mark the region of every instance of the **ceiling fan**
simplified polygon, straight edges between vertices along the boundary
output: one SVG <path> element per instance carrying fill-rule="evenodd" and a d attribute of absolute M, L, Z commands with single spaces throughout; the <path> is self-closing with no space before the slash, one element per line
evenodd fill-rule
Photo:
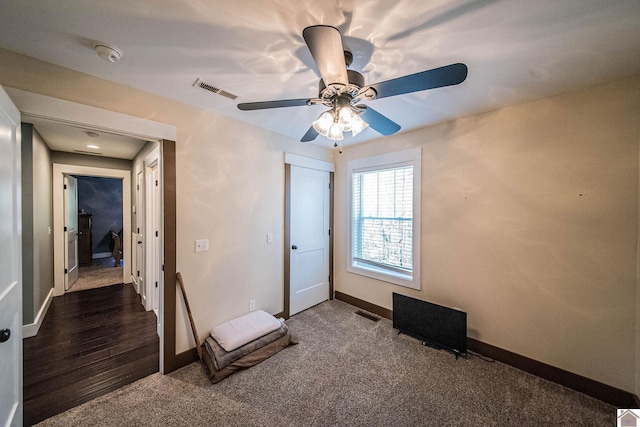
<path fill-rule="evenodd" d="M 459 84 L 465 80 L 467 75 L 467 66 L 461 62 L 365 86 L 364 76 L 358 72 L 347 68 L 351 65 L 353 57 L 350 51 L 344 49 L 340 32 L 336 27 L 322 25 L 306 27 L 302 34 L 321 75 L 318 97 L 243 103 L 237 104 L 240 110 L 246 111 L 297 106 L 324 105 L 330 109 L 321 114 L 301 139 L 302 142 L 312 141 L 320 134 L 335 142 L 343 140 L 345 132 L 351 132 L 354 137 L 368 126 L 385 136 L 392 135 L 401 129 L 399 125 L 370 107 L 361 103 L 392 96 Z"/>

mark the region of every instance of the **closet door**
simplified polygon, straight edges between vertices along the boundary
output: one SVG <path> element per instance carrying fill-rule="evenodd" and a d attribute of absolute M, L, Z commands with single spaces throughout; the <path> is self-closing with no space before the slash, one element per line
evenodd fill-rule
<path fill-rule="evenodd" d="M 65 175 L 64 180 L 65 218 L 65 283 L 65 291 L 69 289 L 78 279 L 78 223 L 77 180 L 73 176 Z"/>
<path fill-rule="evenodd" d="M 290 259 L 290 316 L 329 299 L 329 192 L 329 172 L 291 165 L 291 201 L 290 207 L 291 215 L 290 232 L 291 236 Z"/>

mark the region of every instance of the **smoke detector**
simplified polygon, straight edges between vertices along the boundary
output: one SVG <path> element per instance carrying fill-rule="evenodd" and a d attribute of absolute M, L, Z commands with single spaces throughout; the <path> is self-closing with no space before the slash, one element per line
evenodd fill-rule
<path fill-rule="evenodd" d="M 121 50 L 115 46 L 111 45 L 107 43 L 99 42 L 94 42 L 93 47 L 99 56 L 106 61 L 111 62 L 116 62 L 122 58 L 123 54 L 122 50 Z"/>

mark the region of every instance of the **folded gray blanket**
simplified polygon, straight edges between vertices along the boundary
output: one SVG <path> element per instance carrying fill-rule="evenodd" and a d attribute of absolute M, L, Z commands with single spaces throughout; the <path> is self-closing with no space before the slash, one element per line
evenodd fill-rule
<path fill-rule="evenodd" d="M 209 335 L 205 340 L 204 344 L 207 351 L 212 357 L 215 368 L 218 370 L 222 369 L 235 361 L 252 352 L 268 344 L 285 335 L 288 330 L 287 325 L 282 322 L 280 328 L 273 331 L 232 351 L 230 352 L 225 351 L 217 342 L 214 338 Z"/>

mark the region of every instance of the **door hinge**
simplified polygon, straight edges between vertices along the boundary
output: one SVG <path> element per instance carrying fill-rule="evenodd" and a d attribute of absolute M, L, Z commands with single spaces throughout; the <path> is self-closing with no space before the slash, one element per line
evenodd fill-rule
<path fill-rule="evenodd" d="M 139 184 L 138 184 L 136 189 L 139 190 L 140 190 L 140 188 Z"/>
<path fill-rule="evenodd" d="M 165 271 L 165 267 L 163 263 L 162 268 L 163 273 Z"/>
<path fill-rule="evenodd" d="M 328 235 L 331 235 L 331 231 L 330 228 L 328 231 Z"/>
<path fill-rule="evenodd" d="M 155 183 L 156 186 L 158 186 L 158 180 L 156 180 Z"/>
<path fill-rule="evenodd" d="M 328 187 L 330 189 L 331 189 L 331 185 L 329 182 Z"/>
<path fill-rule="evenodd" d="M 137 231 L 138 235 L 140 233 L 140 229 L 138 226 Z"/>
<path fill-rule="evenodd" d="M 159 236 L 159 232 L 157 231 L 155 231 L 155 236 L 158 237 Z"/>
<path fill-rule="evenodd" d="M 331 276 L 328 276 L 328 282 L 331 282 Z"/>
<path fill-rule="evenodd" d="M 140 272 L 138 269 L 137 274 L 138 278 L 140 276 Z"/>
<path fill-rule="evenodd" d="M 65 268 L 64 270 L 64 274 L 68 274 L 68 269 Z"/>
<path fill-rule="evenodd" d="M 158 288 L 158 283 L 156 280 L 155 285 L 155 287 Z"/>
<path fill-rule="evenodd" d="M 65 189 L 67 189 L 67 185 L 65 184 L 63 185 L 63 189 L 67 190 Z"/>
<path fill-rule="evenodd" d="M 67 227 L 65 226 L 63 231 L 66 232 L 68 231 Z"/>

